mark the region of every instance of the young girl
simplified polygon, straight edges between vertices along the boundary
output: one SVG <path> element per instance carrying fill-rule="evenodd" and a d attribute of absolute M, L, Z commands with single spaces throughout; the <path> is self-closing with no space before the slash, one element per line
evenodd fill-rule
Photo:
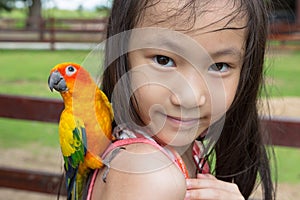
<path fill-rule="evenodd" d="M 263 67 L 267 30 L 267 8 L 264 1 L 258 0 L 144 0 L 115 0 L 113 5 L 108 27 L 106 53 L 106 69 L 103 79 L 103 89 L 112 103 L 115 111 L 115 134 L 120 140 L 114 143 L 103 156 L 110 163 L 110 167 L 93 173 L 88 190 L 88 199 L 248 199 L 257 184 L 261 181 L 263 192 L 263 197 L 268 200 L 275 199 L 274 190 L 271 180 L 269 161 L 263 143 L 257 110 L 257 100 L 263 79 Z"/>

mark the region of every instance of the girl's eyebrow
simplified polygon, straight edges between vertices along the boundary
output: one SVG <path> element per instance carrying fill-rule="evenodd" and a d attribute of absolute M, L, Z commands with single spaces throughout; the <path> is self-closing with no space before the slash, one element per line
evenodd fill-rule
<path fill-rule="evenodd" d="M 178 41 L 174 40 L 170 40 L 169 38 L 164 37 L 156 38 L 156 37 L 152 40 L 144 41 L 144 43 L 141 43 L 147 48 L 158 48 L 164 50 L 173 50 L 175 51 L 183 47 L 179 44 L 178 45 Z"/>
<path fill-rule="evenodd" d="M 242 52 L 238 49 L 235 47 L 229 47 L 227 48 L 218 50 L 214 52 L 209 53 L 209 54 L 212 58 L 216 58 L 224 56 L 229 56 L 227 55 L 232 56 L 238 58 L 236 59 L 241 59 L 242 57 Z"/>

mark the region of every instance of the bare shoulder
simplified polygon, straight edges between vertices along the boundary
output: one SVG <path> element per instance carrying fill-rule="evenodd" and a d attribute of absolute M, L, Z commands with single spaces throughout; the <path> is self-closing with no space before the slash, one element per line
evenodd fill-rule
<path fill-rule="evenodd" d="M 113 199 L 135 200 L 136 199 L 173 199 L 184 199 L 186 188 L 184 176 L 174 163 L 162 152 L 150 145 L 146 144 L 132 144 L 125 146 L 126 149 L 120 151 L 111 162 L 111 167 L 106 178 L 106 183 L 103 182 L 102 178 L 105 168 L 98 173 L 93 190 L 92 198 L 93 200 L 104 199 L 108 200 Z"/>

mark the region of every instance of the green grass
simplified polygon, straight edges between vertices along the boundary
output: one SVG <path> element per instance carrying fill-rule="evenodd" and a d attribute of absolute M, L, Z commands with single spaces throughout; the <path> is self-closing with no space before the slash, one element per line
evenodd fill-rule
<path fill-rule="evenodd" d="M 1 69 L 0 78 L 0 93 L 19 95 L 36 96 L 42 97 L 61 98 L 57 93 L 51 93 L 48 88 L 47 81 L 50 69 L 57 63 L 69 61 L 82 63 L 90 51 L 74 51 L 70 50 L 66 51 L 26 50 L 0 50 L 0 65 Z M 32 144 L 36 145 L 37 143 L 42 147 L 49 147 L 58 148 L 58 141 L 57 124 L 41 123 L 30 121 L 26 121 L 7 119 L 0 119 L 1 135 L 0 133 L 1 141 L 0 139 L 1 150 L 12 148 L 26 148 Z M 299 87 L 299 73 L 300 68 L 298 67 L 300 51 L 281 55 L 279 58 L 269 59 L 267 65 L 270 67 L 267 74 L 269 79 L 273 78 L 276 89 L 271 91 L 272 96 L 300 96 Z M 299 155 L 299 149 L 283 147 L 275 147 L 275 151 L 277 156 L 279 182 L 300 183 L 300 175 L 299 168 L 300 162 Z"/>
<path fill-rule="evenodd" d="M 60 62 L 67 62 L 71 61 L 73 62 L 82 63 L 86 56 L 88 55 L 89 51 L 75 51 L 71 50 L 65 51 L 57 51 L 25 50 L 0 50 L 1 59 L 0 64 L 1 69 L 0 78 L 0 83 L 3 87 L 0 87 L 0 93 L 44 97 L 58 97 L 58 93 L 50 93 L 47 84 L 47 80 L 49 75 L 50 69 Z"/>
<path fill-rule="evenodd" d="M 294 51 L 274 57 L 274 56 L 268 58 L 266 66 L 267 66 L 267 76 L 268 90 L 271 96 L 275 97 L 282 96 L 300 96 L 300 86 L 299 88 L 300 81 L 299 77 L 300 73 L 300 69 L 299 65 L 300 59 L 300 51 Z"/>
<path fill-rule="evenodd" d="M 44 19 L 52 18 L 61 19 L 101 19 L 107 16 L 108 14 L 107 12 L 103 11 L 97 11 L 77 10 L 70 10 L 50 9 L 45 9 L 43 10 L 42 11 L 42 15 Z M 4 11 L 0 12 L 0 18 L 4 18 L 15 19 L 19 21 L 15 24 L 15 28 L 24 28 L 25 26 L 25 20 L 27 17 L 27 13 L 28 13 L 27 9 L 15 9 L 10 12 L 6 12 Z M 57 24 L 57 22 L 56 21 L 56 25 L 61 28 L 65 26 L 66 25 L 61 24 Z"/>
<path fill-rule="evenodd" d="M 277 163 L 277 168 L 278 178 L 279 182 L 292 183 L 300 183 L 300 172 L 299 168 L 300 160 L 299 154 L 300 156 L 300 149 L 285 147 L 275 147 L 274 150 L 276 155 Z"/>
<path fill-rule="evenodd" d="M 103 12 L 89 11 L 81 10 L 83 11 L 76 10 L 78 11 L 66 10 L 53 9 L 49 9 L 44 11 L 43 12 L 43 16 L 46 17 L 64 18 L 69 18 L 74 19 L 78 18 L 81 19 L 85 19 L 100 18 L 105 17 L 106 14 L 107 16 L 107 13 Z"/>
<path fill-rule="evenodd" d="M 26 148 L 34 143 L 41 147 L 46 147 L 44 146 L 50 147 L 59 148 L 58 137 L 58 128 L 57 124 L 44 123 L 31 121 L 15 120 L 6 119 L 0 118 L 1 134 L 1 138 L 0 143 L 1 149 L 14 148 Z"/>
<path fill-rule="evenodd" d="M 83 19 L 100 18 L 105 16 L 107 14 L 104 12 L 89 11 L 81 10 L 83 11 L 76 10 L 78 11 L 68 10 L 52 9 L 48 9 L 46 10 L 42 10 L 42 16 L 46 18 L 54 17 L 57 18 L 69 18 L 74 19 L 78 18 Z M 3 18 L 4 18 L 25 19 L 27 16 L 27 9 L 15 9 L 10 12 L 3 12 L 5 11 L 0 12 L 0 17 Z"/>

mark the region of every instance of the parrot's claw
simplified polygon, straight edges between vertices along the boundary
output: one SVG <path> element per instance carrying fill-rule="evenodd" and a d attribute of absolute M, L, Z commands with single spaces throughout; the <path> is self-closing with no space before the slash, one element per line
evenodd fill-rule
<path fill-rule="evenodd" d="M 111 165 L 110 167 L 110 163 L 120 151 L 120 150 L 124 150 L 127 148 L 123 147 L 119 147 L 119 148 L 114 149 L 110 155 L 110 156 L 104 159 L 103 162 L 103 163 L 106 167 L 106 168 L 102 176 L 102 179 L 104 183 L 106 183 L 106 179 L 109 172 Z"/>

